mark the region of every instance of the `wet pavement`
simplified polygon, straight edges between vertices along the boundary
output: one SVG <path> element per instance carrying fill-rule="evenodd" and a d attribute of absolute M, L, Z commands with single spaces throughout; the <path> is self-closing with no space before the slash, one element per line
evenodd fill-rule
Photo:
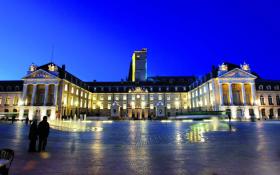
<path fill-rule="evenodd" d="M 54 175 L 63 174 L 137 174 L 187 174 L 210 175 L 230 175 L 241 174 L 278 175 L 280 171 L 280 122 L 234 122 L 230 126 L 225 122 L 218 122 L 158 121 L 134 121 L 104 122 L 101 121 L 97 122 L 56 122 L 52 123 L 52 127 L 48 141 L 46 153 L 28 153 L 28 135 L 29 127 L 20 122 L 12 124 L 0 122 L 0 148 L 10 148 L 15 150 L 15 157 L 10 170 L 10 174 L 38 175 L 43 174 L 50 174 Z"/>

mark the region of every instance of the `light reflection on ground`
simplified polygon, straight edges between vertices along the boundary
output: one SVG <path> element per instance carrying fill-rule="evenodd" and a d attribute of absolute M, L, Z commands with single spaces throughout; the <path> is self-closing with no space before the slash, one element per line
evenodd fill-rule
<path fill-rule="evenodd" d="M 99 132 L 103 130 L 103 128 L 99 126 L 91 126 L 92 122 L 93 121 L 70 121 L 57 120 L 53 121 L 50 121 L 50 127 L 56 130 L 64 131 L 69 132 Z M 102 122 L 100 121 L 94 122 L 98 124 Z M 101 123 L 106 123 L 107 122 L 103 122 Z M 108 123 L 110 123 L 109 120 Z"/>
<path fill-rule="evenodd" d="M 115 121 L 107 122 L 101 121 L 73 122 L 50 121 L 52 128 L 48 140 L 47 149 L 47 154 L 33 153 L 27 153 L 29 143 L 28 134 L 30 126 L 22 122 L 16 122 L 12 124 L 9 122 L 0 122 L 0 148 L 12 148 L 15 152 L 15 157 L 9 173 L 14 175 L 67 174 L 169 174 L 177 174 L 234 175 L 238 174 L 271 175 L 279 175 L 280 169 L 280 134 L 280 122 L 271 122 L 267 121 L 263 122 L 231 122 L 230 126 L 228 122 L 221 122 L 213 120 L 209 121 L 186 121 L 170 121 L 166 122 L 154 121 Z M 102 131 L 91 131 L 96 128 L 102 128 Z"/>

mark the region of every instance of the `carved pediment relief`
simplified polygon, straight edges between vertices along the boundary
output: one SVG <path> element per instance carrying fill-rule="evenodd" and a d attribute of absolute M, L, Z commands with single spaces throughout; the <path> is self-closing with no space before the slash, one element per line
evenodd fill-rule
<path fill-rule="evenodd" d="M 25 77 L 23 78 L 26 79 L 52 79 L 57 78 L 57 77 L 43 70 L 40 69 L 36 71 L 29 74 Z"/>
<path fill-rule="evenodd" d="M 220 76 L 219 78 L 258 78 L 252 74 L 242 70 L 238 68 L 236 68 Z"/>

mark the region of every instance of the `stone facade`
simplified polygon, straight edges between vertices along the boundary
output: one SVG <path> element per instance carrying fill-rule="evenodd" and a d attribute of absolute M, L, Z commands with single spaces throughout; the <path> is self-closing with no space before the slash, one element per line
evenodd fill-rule
<path fill-rule="evenodd" d="M 28 117 L 31 119 L 36 118 L 41 119 L 44 115 L 49 116 L 51 120 L 56 119 L 60 119 L 67 116 L 73 118 L 83 118 L 87 116 L 109 116 L 118 118 L 137 119 L 143 119 L 181 115 L 186 115 L 191 112 L 208 111 L 222 111 L 234 118 L 238 118 L 243 120 L 247 120 L 253 117 L 260 119 L 278 119 L 280 110 L 279 87 L 280 81 L 269 81 L 261 79 L 256 75 L 252 73 L 248 64 L 243 64 L 239 66 L 229 63 L 225 63 L 217 67 L 213 67 L 212 71 L 201 78 L 196 78 L 191 76 L 173 77 L 148 77 L 146 81 L 142 81 L 100 82 L 84 82 L 65 70 L 65 66 L 59 67 L 53 63 L 49 63 L 41 66 L 31 65 L 26 76 L 22 78 L 22 81 L 0 81 L 0 114 L 3 115 L 9 114 L 16 115 L 21 119 Z"/>

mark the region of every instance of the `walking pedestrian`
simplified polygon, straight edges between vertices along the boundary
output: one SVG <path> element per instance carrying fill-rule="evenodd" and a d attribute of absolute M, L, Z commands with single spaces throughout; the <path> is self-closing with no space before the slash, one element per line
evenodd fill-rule
<path fill-rule="evenodd" d="M 29 150 L 27 151 L 32 152 L 36 152 L 36 144 L 38 131 L 37 126 L 37 121 L 38 120 L 34 119 L 30 127 L 29 134 L 29 138 L 30 142 L 29 145 Z"/>
<path fill-rule="evenodd" d="M 46 146 L 47 144 L 47 140 L 49 133 L 49 123 L 47 121 L 47 116 L 44 116 L 43 119 L 44 120 L 40 122 L 38 126 L 39 143 L 38 150 L 39 152 L 44 151 L 45 151 Z"/>

